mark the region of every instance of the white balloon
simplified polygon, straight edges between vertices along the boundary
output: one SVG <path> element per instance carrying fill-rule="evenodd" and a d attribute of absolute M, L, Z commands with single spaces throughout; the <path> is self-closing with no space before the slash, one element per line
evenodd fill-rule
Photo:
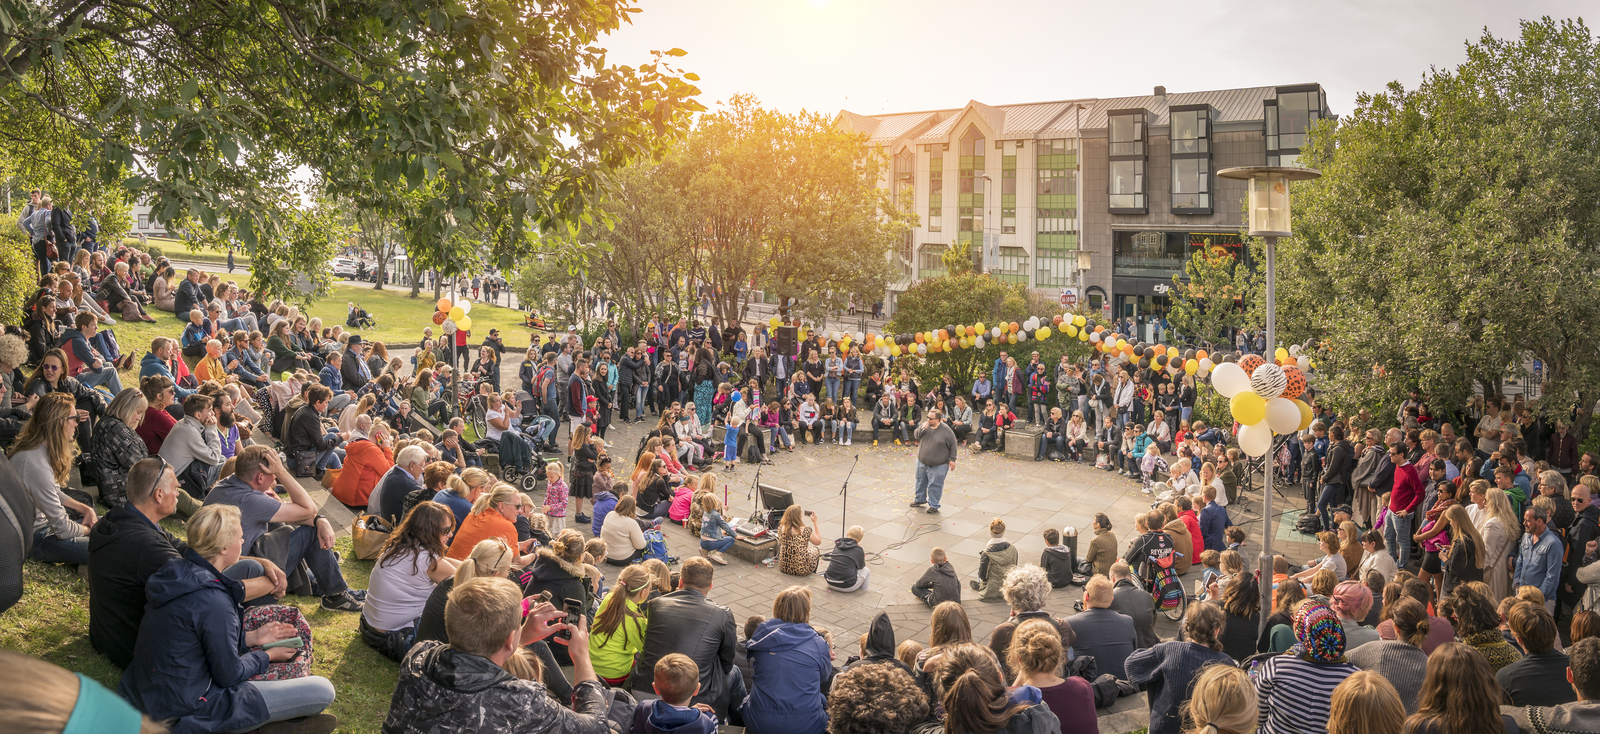
<path fill-rule="evenodd" d="M 1089 337 L 1090 342 L 1098 344 L 1102 341 L 1101 333 L 1097 332 L 1092 332 Z"/>
<path fill-rule="evenodd" d="M 863 331 L 859 331 L 855 333 L 855 341 L 859 342 L 865 340 L 865 335 Z"/>
<path fill-rule="evenodd" d="M 1001 331 L 1000 327 L 996 326 L 991 328 L 991 334 L 992 338 L 997 339 L 1001 337 Z"/>
<path fill-rule="evenodd" d="M 1215 363 L 1208 357 L 1198 360 L 1198 371 L 1202 373 L 1207 373 L 1215 368 Z"/>
<path fill-rule="evenodd" d="M 442 327 L 443 333 L 448 335 L 456 332 L 457 328 L 456 324 L 452 319 L 447 319 L 443 322 Z"/>
<path fill-rule="evenodd" d="M 1254 425 L 1244 426 L 1238 435 L 1240 446 L 1244 453 L 1251 457 L 1259 457 L 1265 455 L 1271 449 L 1272 437 L 1272 430 L 1264 421 Z"/>
<path fill-rule="evenodd" d="M 1250 378 L 1237 363 L 1224 363 L 1216 366 L 1212 374 L 1212 385 L 1222 395 L 1230 399 L 1240 392 L 1251 390 Z"/>
<path fill-rule="evenodd" d="M 986 346 L 986 341 L 984 337 L 980 335 L 976 337 L 975 346 L 976 348 L 981 349 Z"/>
<path fill-rule="evenodd" d="M 1294 344 L 1288 347 L 1288 352 L 1292 355 L 1298 356 L 1300 352 L 1300 345 Z"/>
<path fill-rule="evenodd" d="M 1276 397 L 1267 401 L 1265 421 L 1272 431 L 1281 434 L 1288 434 L 1297 430 L 1301 422 L 1301 415 L 1299 409 L 1290 399 Z"/>
<path fill-rule="evenodd" d="M 1298 368 L 1303 372 L 1309 372 L 1311 368 L 1310 358 L 1306 355 L 1303 354 L 1298 356 L 1297 363 Z"/>
<path fill-rule="evenodd" d="M 1281 396 L 1286 389 L 1287 379 L 1285 374 L 1279 366 L 1275 364 L 1268 363 L 1259 366 L 1250 376 L 1250 385 L 1252 390 L 1262 397 L 1269 400 Z"/>
<path fill-rule="evenodd" d="M 1209 374 L 1209 370 L 1201 369 L 1197 370 L 1196 377 L 1200 379 L 1205 379 Z"/>
<path fill-rule="evenodd" d="M 472 310 L 473 304 L 471 300 L 462 299 L 462 301 L 457 304 L 462 308 L 464 314 L 470 314 Z"/>
<path fill-rule="evenodd" d="M 920 355 L 925 355 L 927 351 L 927 345 L 924 343 L 917 345 L 917 353 Z"/>
<path fill-rule="evenodd" d="M 1015 334 L 1019 343 L 1027 341 L 1027 333 L 1023 331 L 1019 331 Z"/>

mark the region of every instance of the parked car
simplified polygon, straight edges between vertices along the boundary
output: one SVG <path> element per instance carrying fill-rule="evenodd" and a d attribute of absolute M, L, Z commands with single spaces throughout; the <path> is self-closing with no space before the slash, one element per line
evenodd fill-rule
<path fill-rule="evenodd" d="M 356 260 L 352 258 L 337 257 L 332 260 L 332 271 L 335 276 L 346 279 L 356 279 L 358 268 Z"/>

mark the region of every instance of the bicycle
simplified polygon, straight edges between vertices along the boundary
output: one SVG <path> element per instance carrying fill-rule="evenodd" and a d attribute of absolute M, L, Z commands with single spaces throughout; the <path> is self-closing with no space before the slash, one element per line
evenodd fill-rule
<path fill-rule="evenodd" d="M 1179 621 L 1185 616 L 1189 600 L 1188 595 L 1174 568 L 1176 556 L 1183 554 L 1173 549 L 1159 549 L 1157 553 L 1150 555 L 1140 574 L 1143 587 L 1153 598 L 1156 611 L 1174 622 Z M 1150 578 L 1145 578 L 1145 574 L 1149 574 Z"/>

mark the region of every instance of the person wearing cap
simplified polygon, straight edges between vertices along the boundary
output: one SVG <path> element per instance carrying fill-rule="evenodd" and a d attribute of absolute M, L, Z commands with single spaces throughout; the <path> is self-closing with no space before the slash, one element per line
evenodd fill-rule
<path fill-rule="evenodd" d="M 340 367 L 344 389 L 357 394 L 372 378 L 369 368 L 361 352 L 362 337 L 357 334 L 350 334 L 346 343 L 346 350 Z"/>
<path fill-rule="evenodd" d="M 1323 731 L 1329 718 L 1332 692 L 1345 678 L 1359 670 L 1345 658 L 1346 634 L 1337 612 L 1325 605 L 1313 600 L 1306 600 L 1297 607 L 1291 618 L 1296 643 L 1284 654 L 1270 658 L 1260 664 L 1255 675 L 1262 725 L 1259 730 L 1264 734 L 1289 734 L 1293 732 Z"/>
<path fill-rule="evenodd" d="M 490 329 L 481 346 L 495 349 L 497 356 L 503 356 L 505 352 L 505 346 L 501 337 L 498 329 Z"/>

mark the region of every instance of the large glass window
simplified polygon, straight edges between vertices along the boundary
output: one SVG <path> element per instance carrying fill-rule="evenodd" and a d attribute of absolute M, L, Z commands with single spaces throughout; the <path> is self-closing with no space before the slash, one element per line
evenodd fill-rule
<path fill-rule="evenodd" d="M 1035 287 L 1063 287 L 1075 285 L 1076 250 L 1039 249 L 1036 256 Z"/>
<path fill-rule="evenodd" d="M 1298 159 L 1309 127 L 1321 119 L 1322 100 L 1320 88 L 1313 86 L 1282 89 L 1278 90 L 1276 99 L 1265 101 L 1264 108 L 1268 165 L 1298 166 Z"/>
<path fill-rule="evenodd" d="M 1026 286 L 1028 282 L 1028 259 L 1027 251 L 1020 247 L 1000 247 L 999 252 L 999 261 L 997 266 L 987 271 L 994 277 L 1004 282 L 1016 283 Z"/>
<path fill-rule="evenodd" d="M 1014 234 L 1016 231 L 1016 209 L 1013 207 L 1004 207 L 1002 211 L 1001 234 Z"/>
<path fill-rule="evenodd" d="M 1205 153 L 1209 151 L 1209 110 L 1172 110 L 1170 131 L 1171 153 L 1176 154 Z"/>
<path fill-rule="evenodd" d="M 936 155 L 930 159 L 929 186 L 929 190 L 930 194 L 937 195 L 941 194 L 943 189 L 943 158 Z"/>
<path fill-rule="evenodd" d="M 939 277 L 945 275 L 947 271 L 942 259 L 948 246 L 941 244 L 923 244 L 918 257 L 918 278 L 925 278 Z"/>
<path fill-rule="evenodd" d="M 958 231 L 965 232 L 983 232 L 983 222 L 984 214 L 981 206 L 959 207 L 959 226 Z"/>
<path fill-rule="evenodd" d="M 942 207 L 938 206 L 930 206 L 928 213 L 928 232 L 942 232 Z"/>
<path fill-rule="evenodd" d="M 1188 209 L 1198 209 L 1211 210 L 1211 205 L 1209 188 L 1210 175 L 1208 158 L 1175 158 L 1171 161 L 1172 169 L 1172 206 L 1173 210 Z"/>
<path fill-rule="evenodd" d="M 1060 195 L 1072 195 L 1076 193 L 1076 171 L 1069 169 L 1043 169 L 1038 171 L 1039 182 L 1037 194 L 1041 196 Z"/>
<path fill-rule="evenodd" d="M 1076 210 L 1070 209 L 1048 209 L 1042 208 L 1037 210 L 1037 233 L 1041 235 L 1067 235 L 1076 233 Z"/>
<path fill-rule="evenodd" d="M 986 156 L 985 145 L 985 140 L 981 132 L 974 126 L 970 125 L 962 136 L 960 142 L 961 151 L 960 155 L 964 157 L 969 156 Z"/>
<path fill-rule="evenodd" d="M 1016 170 L 1013 166 L 1012 168 L 1003 168 L 1001 174 L 1001 196 L 1011 196 L 1016 194 Z"/>
<path fill-rule="evenodd" d="M 1141 113 L 1114 114 L 1109 117 L 1110 155 L 1114 156 L 1125 155 L 1144 155 L 1145 129 L 1145 116 Z"/>
<path fill-rule="evenodd" d="M 1145 195 L 1145 162 L 1142 160 L 1110 161 L 1110 197 L 1109 208 L 1114 209 L 1142 209 L 1146 208 Z"/>
<path fill-rule="evenodd" d="M 1167 278 L 1183 270 L 1186 254 L 1186 233 L 1115 231 L 1113 235 L 1113 276 Z"/>

